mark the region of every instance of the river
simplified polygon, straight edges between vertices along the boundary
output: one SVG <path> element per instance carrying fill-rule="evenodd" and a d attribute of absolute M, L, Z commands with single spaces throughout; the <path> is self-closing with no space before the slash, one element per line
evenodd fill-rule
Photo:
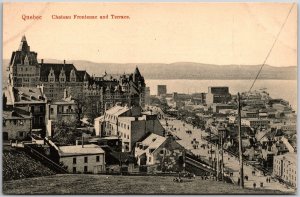
<path fill-rule="evenodd" d="M 150 95 L 157 95 L 157 85 L 167 85 L 167 92 L 170 93 L 174 92 L 183 93 L 208 92 L 208 86 L 228 86 L 231 94 L 235 94 L 238 92 L 243 92 L 248 91 L 252 84 L 253 80 L 197 80 L 173 79 L 171 80 L 146 80 L 146 86 L 150 88 Z M 281 98 L 286 100 L 292 105 L 293 109 L 297 111 L 297 80 L 257 80 L 252 89 L 253 90 L 258 90 L 262 88 L 266 88 L 266 90 L 272 98 Z"/>

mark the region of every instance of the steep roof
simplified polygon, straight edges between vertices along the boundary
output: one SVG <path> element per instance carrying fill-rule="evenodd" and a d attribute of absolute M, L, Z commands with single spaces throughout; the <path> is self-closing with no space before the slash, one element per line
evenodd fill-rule
<path fill-rule="evenodd" d="M 72 64 L 54 63 L 40 63 L 41 68 L 40 69 L 40 73 L 41 81 L 46 81 L 48 80 L 48 76 L 52 68 L 54 71 L 55 79 L 58 80 L 62 69 L 64 70 L 66 77 L 66 81 L 69 82 L 70 80 L 70 74 L 73 69 L 75 70 L 76 77 L 76 81 L 83 82 L 84 76 L 86 71 L 78 71 L 74 65 Z"/>
<path fill-rule="evenodd" d="M 144 145 L 148 146 L 148 149 L 156 149 L 168 138 L 163 137 L 153 133 L 151 133 L 148 137 L 141 142 Z"/>
<path fill-rule="evenodd" d="M 10 64 L 11 65 L 23 64 L 26 57 L 27 57 L 28 61 L 29 61 L 30 65 L 38 65 L 37 58 L 37 53 L 32 51 L 30 51 L 30 48 L 27 42 L 25 35 L 24 35 L 21 40 L 19 47 L 17 51 L 13 52 L 11 57 Z"/>

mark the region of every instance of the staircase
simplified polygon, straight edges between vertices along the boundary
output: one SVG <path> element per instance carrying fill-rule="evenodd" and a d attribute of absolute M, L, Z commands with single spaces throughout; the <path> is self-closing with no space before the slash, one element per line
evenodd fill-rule
<path fill-rule="evenodd" d="M 28 144 L 24 144 L 24 151 L 33 158 L 38 160 L 43 164 L 51 169 L 57 173 L 62 173 L 60 174 L 68 173 L 68 171 L 58 164 L 54 162 L 50 159 L 38 151 L 33 148 L 33 147 Z"/>
<path fill-rule="evenodd" d="M 200 175 L 215 174 L 215 172 L 213 168 L 208 165 L 204 162 L 192 156 L 187 154 L 185 158 L 185 161 L 187 170 L 192 172 L 196 174 L 196 175 Z"/>

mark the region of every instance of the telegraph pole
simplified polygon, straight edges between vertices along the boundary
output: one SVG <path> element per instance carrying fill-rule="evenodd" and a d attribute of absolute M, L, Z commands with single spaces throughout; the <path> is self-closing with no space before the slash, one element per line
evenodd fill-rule
<path fill-rule="evenodd" d="M 217 175 L 216 178 L 218 182 L 219 180 L 220 169 L 219 156 L 219 143 L 217 143 L 217 151 L 216 149 L 217 154 L 217 158 L 216 167 Z"/>
<path fill-rule="evenodd" d="M 240 187 L 243 188 L 244 188 L 244 181 L 243 168 L 242 151 L 242 147 L 241 130 L 241 107 L 240 100 L 240 96 L 239 92 L 237 96 L 238 104 L 238 130 L 239 146 L 239 156 L 240 172 Z"/>
<path fill-rule="evenodd" d="M 224 160 L 223 155 L 223 129 L 222 127 L 221 134 L 221 177 L 223 182 L 224 180 L 224 163 L 223 158 Z"/>

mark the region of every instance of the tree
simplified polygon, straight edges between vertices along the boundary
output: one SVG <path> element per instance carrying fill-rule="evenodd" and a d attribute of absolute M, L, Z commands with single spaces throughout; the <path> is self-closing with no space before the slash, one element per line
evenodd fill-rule
<path fill-rule="evenodd" d="M 77 138 L 82 136 L 82 132 L 77 130 L 76 127 L 76 122 L 72 121 L 64 121 L 58 120 L 54 125 L 54 134 L 52 138 L 52 140 L 56 142 L 61 145 L 67 145 L 74 144 Z"/>
<path fill-rule="evenodd" d="M 73 98 L 75 102 L 76 108 L 75 112 L 76 114 L 76 123 L 75 123 L 77 127 L 81 126 L 81 119 L 85 117 L 93 121 L 94 119 L 100 115 L 97 111 L 100 106 L 95 106 L 95 105 L 99 100 L 99 99 L 95 97 L 91 97 L 83 94 L 81 94 L 76 97 L 77 98 Z"/>

